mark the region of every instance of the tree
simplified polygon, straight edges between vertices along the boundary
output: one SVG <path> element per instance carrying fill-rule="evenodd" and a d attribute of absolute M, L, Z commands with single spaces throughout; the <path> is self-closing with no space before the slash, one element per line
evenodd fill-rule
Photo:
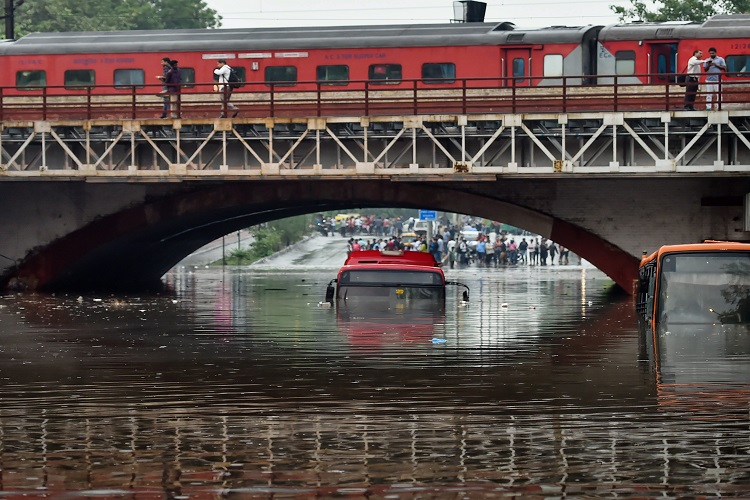
<path fill-rule="evenodd" d="M 165 23 L 161 28 L 170 29 L 211 28 L 217 28 L 221 26 L 221 16 L 218 16 L 216 11 L 207 7 L 206 2 L 201 0 L 151 0 L 159 19 Z"/>
<path fill-rule="evenodd" d="M 747 12 L 750 7 L 750 0 L 721 0 L 714 2 L 707 0 L 655 0 L 656 11 L 649 11 L 649 4 L 639 0 L 630 0 L 630 7 L 611 5 L 610 7 L 622 22 L 635 20 L 649 22 L 682 21 L 702 22 L 715 14 L 729 14 Z"/>
<path fill-rule="evenodd" d="M 35 32 L 98 31 L 191 28 L 216 28 L 221 26 L 221 17 L 202 0 L 26 0 L 16 11 L 15 16 L 17 31 L 20 35 Z"/>

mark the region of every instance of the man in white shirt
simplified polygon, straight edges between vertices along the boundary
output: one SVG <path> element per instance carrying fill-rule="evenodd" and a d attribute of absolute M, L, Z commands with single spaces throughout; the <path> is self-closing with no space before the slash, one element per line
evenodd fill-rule
<path fill-rule="evenodd" d="M 687 64 L 686 87 L 684 102 L 684 109 L 695 111 L 694 105 L 699 87 L 699 80 L 701 73 L 701 66 L 705 61 L 701 59 L 702 55 L 702 50 L 695 50 L 692 57 L 689 60 Z"/>
<path fill-rule="evenodd" d="M 232 116 L 233 118 L 237 116 L 239 112 L 239 108 L 230 102 L 229 103 L 233 89 L 229 84 L 229 79 L 231 71 L 231 67 L 227 63 L 225 59 L 217 59 L 217 66 L 214 70 L 214 74 L 218 76 L 217 85 L 215 86 L 215 90 L 220 93 L 220 97 L 222 104 L 222 112 L 220 117 L 225 119 L 227 110 L 233 110 L 234 112 Z"/>

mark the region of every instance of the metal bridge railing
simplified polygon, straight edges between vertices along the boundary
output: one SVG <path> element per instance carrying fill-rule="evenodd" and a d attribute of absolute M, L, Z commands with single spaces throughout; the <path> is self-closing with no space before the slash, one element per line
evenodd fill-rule
<path fill-rule="evenodd" d="M 582 76 L 495 78 L 419 79 L 351 81 L 246 82 L 232 93 L 230 102 L 240 107 L 240 118 L 281 118 L 304 117 L 471 114 L 492 113 L 563 113 L 574 112 L 671 111 L 683 108 L 685 88 L 675 84 L 676 74 L 637 74 L 633 75 L 600 75 L 595 78 Z M 102 85 L 83 87 L 46 86 L 42 87 L 0 87 L 0 121 L 98 119 L 158 119 L 163 111 L 162 84 Z M 232 114 L 220 92 L 214 91 L 214 82 L 186 85 L 174 98 L 174 109 L 168 115 L 175 118 L 200 119 Z M 750 108 L 750 81 L 740 79 L 739 75 L 727 74 L 719 84 L 720 98 L 716 108 Z M 703 82 L 697 93 L 696 106 L 704 109 L 705 87 Z M 638 80 L 651 82 L 639 85 Z"/>

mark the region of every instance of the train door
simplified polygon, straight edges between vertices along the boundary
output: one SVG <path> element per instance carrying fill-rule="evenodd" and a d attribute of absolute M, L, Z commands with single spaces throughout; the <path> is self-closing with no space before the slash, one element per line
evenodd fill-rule
<path fill-rule="evenodd" d="M 669 81 L 674 81 L 674 76 L 669 76 L 681 70 L 676 67 L 677 51 L 678 43 L 662 42 L 652 42 L 650 45 L 649 62 L 649 73 L 652 75 L 648 82 L 653 84 L 666 83 Z"/>
<path fill-rule="evenodd" d="M 531 51 L 527 48 L 515 48 L 513 49 L 506 49 L 504 61 L 505 66 L 504 71 L 504 75 L 507 79 L 505 81 L 505 86 L 530 86 L 531 82 L 530 78 L 531 74 Z"/>

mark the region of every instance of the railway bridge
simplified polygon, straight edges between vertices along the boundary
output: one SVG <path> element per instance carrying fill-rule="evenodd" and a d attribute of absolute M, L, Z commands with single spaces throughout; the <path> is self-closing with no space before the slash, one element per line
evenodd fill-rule
<path fill-rule="evenodd" d="M 750 190 L 750 110 L 730 109 L 720 111 L 644 110 L 569 111 L 486 111 L 414 113 L 412 108 L 399 113 L 353 116 L 344 112 L 312 117 L 254 116 L 232 119 L 197 117 L 166 119 L 60 118 L 4 119 L 0 136 L 0 287 L 36 290 L 141 289 L 159 283 L 160 277 L 186 255 L 215 238 L 244 227 L 292 215 L 358 207 L 413 207 L 471 214 L 509 223 L 561 243 L 597 266 L 630 292 L 641 253 L 667 243 L 697 242 L 706 239 L 749 240 L 746 195 Z"/>

